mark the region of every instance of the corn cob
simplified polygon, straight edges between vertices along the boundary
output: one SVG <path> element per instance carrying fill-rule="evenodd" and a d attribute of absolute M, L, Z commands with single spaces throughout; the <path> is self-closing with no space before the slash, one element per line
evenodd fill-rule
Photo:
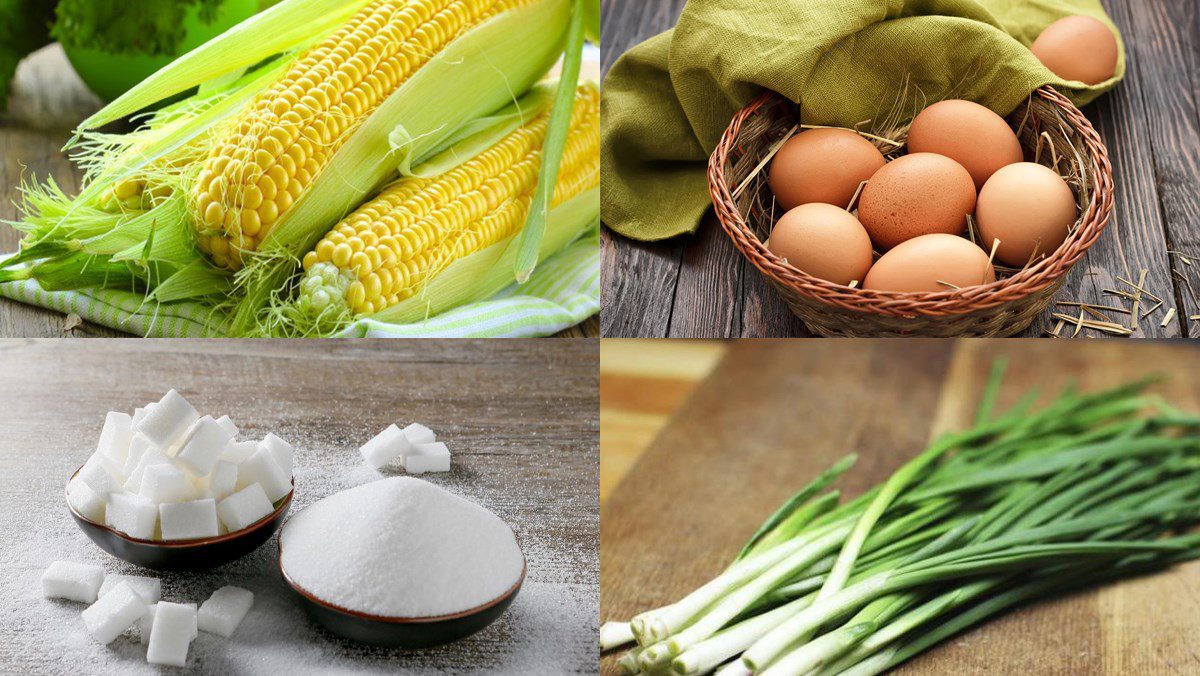
<path fill-rule="evenodd" d="M 460 165 L 434 178 L 406 178 L 395 182 L 332 229 L 302 260 L 305 271 L 296 304 L 303 316 L 373 314 L 415 295 L 427 280 L 454 261 L 509 238 L 523 226 L 533 195 L 541 162 L 541 149 L 550 115 L 549 110 L 509 134 L 488 149 Z M 570 123 L 570 131 L 553 197 L 555 206 L 599 184 L 599 91 L 590 85 L 578 89 Z"/>
<path fill-rule="evenodd" d="M 192 195 L 192 210 L 198 245 L 219 267 L 240 268 L 242 250 L 255 250 L 271 229 L 289 210 L 358 125 L 414 73 L 457 36 L 498 13 L 525 4 L 528 0 L 373 0 L 341 28 L 300 57 L 280 80 L 259 95 L 250 107 L 232 123 L 214 145 L 199 174 Z"/>

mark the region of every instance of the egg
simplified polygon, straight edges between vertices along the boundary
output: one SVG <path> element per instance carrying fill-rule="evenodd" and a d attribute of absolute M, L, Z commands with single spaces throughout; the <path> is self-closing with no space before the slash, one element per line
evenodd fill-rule
<path fill-rule="evenodd" d="M 961 234 L 966 230 L 966 216 L 974 211 L 976 191 L 970 174 L 963 166 L 945 156 L 929 153 L 912 153 L 893 160 L 873 175 L 860 196 L 858 206 L 858 217 L 874 243 L 882 249 L 889 249 L 911 238 L 932 233 Z"/>
<path fill-rule="evenodd" d="M 1002 166 L 1023 161 L 1023 150 L 1016 135 L 1003 118 L 984 106 L 965 100 L 945 100 L 925 108 L 913 119 L 908 133 L 907 146 L 910 153 L 928 152 L 947 156 L 960 164 L 971 174 L 977 192 L 992 174 Z"/>
<path fill-rule="evenodd" d="M 779 149 L 772 159 L 768 175 L 768 183 L 778 202 L 786 210 L 807 203 L 818 202 L 847 207 L 861 183 L 866 180 L 886 163 L 882 154 L 872 143 L 856 133 L 845 129 L 819 128 L 804 131 L 788 139 Z"/>
<path fill-rule="evenodd" d="M 948 234 L 936 233 L 921 236 L 905 241 L 883 255 L 870 269 L 863 284 L 864 289 L 901 292 L 932 292 L 953 290 L 946 283 L 961 288 L 995 281 L 995 272 L 987 254 L 975 244 L 964 238 Z"/>
<path fill-rule="evenodd" d="M 1111 29 L 1101 21 L 1090 16 L 1074 15 L 1057 20 L 1042 31 L 1031 46 L 1032 53 L 1051 71 L 1065 80 L 1082 82 L 1090 86 L 1107 81 L 1115 75 L 1118 59 L 1118 47 L 1116 37 Z"/>
<path fill-rule="evenodd" d="M 865 229 L 853 215 L 843 209 L 824 203 L 808 203 L 787 211 L 780 219 L 772 231 L 767 244 L 769 250 L 795 267 L 811 275 L 834 283 L 846 285 L 855 280 L 861 284 L 872 262 L 872 246 Z"/>
<path fill-rule="evenodd" d="M 1054 171 L 1040 164 L 1023 162 L 1003 167 L 991 177 L 980 192 L 975 216 L 983 246 L 989 249 L 994 239 L 1001 240 L 996 252 L 996 259 L 1010 266 L 1023 267 L 1034 258 L 1054 251 L 1065 240 L 1071 225 L 1077 220 L 1077 207 L 1074 195 L 1064 180 Z"/>

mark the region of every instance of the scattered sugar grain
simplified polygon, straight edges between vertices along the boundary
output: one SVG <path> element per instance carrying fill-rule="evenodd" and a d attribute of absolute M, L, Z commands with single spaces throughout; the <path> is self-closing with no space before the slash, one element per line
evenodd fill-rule
<path fill-rule="evenodd" d="M 161 597 L 161 579 L 145 576 L 118 574 L 107 574 L 97 594 L 101 597 L 122 582 L 127 583 L 142 600 L 144 604 L 150 604 L 157 603 Z"/>
<path fill-rule="evenodd" d="M 105 594 L 100 596 L 97 601 L 82 612 L 82 617 L 88 632 L 94 639 L 104 644 L 110 643 L 141 618 L 145 611 L 145 603 L 127 582 L 121 581 Z"/>
<path fill-rule="evenodd" d="M 322 600 L 359 612 L 394 617 L 426 617 L 460 612 L 496 599 L 513 586 L 521 576 L 524 560 L 511 528 L 489 510 L 427 482 L 409 477 L 391 477 L 346 490 L 315 503 L 292 517 L 282 530 L 280 563 L 288 578 Z"/>
<path fill-rule="evenodd" d="M 211 597 L 200 605 L 197 618 L 199 629 L 228 638 L 232 635 L 254 603 L 254 592 L 235 586 L 225 586 L 216 590 Z"/>
<path fill-rule="evenodd" d="M 60 598 L 85 603 L 95 603 L 105 576 L 102 566 L 58 560 L 51 563 L 44 572 L 41 579 L 44 598 Z"/>

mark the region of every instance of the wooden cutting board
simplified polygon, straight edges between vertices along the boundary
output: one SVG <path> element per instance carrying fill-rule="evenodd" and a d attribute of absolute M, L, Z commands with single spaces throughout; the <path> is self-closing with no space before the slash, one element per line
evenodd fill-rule
<path fill-rule="evenodd" d="M 1011 405 L 1032 386 L 1051 394 L 1074 378 L 1084 389 L 1116 384 L 1159 370 L 1170 378 L 1157 389 L 1180 408 L 1200 411 L 1200 351 L 1189 345 L 1136 341 L 936 340 L 842 340 L 814 341 L 738 341 L 608 499 L 601 510 L 601 620 L 625 620 L 637 612 L 670 603 L 721 571 L 766 516 L 793 492 L 842 455 L 857 451 L 860 461 L 839 483 L 850 497 L 885 479 L 893 470 L 920 451 L 934 433 L 968 424 L 993 358 L 1006 355 L 1010 365 L 998 405 Z M 943 643 L 899 670 L 911 674 L 1200 674 L 1200 563 L 1195 562 L 1161 573 L 1036 603 L 1016 610 Z M 614 651 L 602 658 L 602 674 L 619 674 Z"/>

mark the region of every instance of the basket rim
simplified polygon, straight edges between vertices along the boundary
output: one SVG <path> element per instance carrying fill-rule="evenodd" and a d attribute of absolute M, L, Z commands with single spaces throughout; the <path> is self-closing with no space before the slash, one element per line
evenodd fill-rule
<path fill-rule="evenodd" d="M 1052 285 L 1069 270 L 1098 238 L 1110 219 L 1114 194 L 1111 165 L 1106 148 L 1098 133 L 1081 111 L 1062 94 L 1047 84 L 1030 94 L 1056 107 L 1082 139 L 1087 159 L 1091 163 L 1093 177 L 1088 194 L 1088 206 L 1077 227 L 1051 255 L 1009 277 L 987 284 L 935 292 L 898 292 L 869 290 L 837 284 L 810 275 L 796 268 L 767 249 L 735 205 L 730 187 L 725 180 L 724 166 L 738 145 L 737 140 L 744 123 L 768 104 L 789 102 L 776 92 L 765 91 L 744 107 L 734 116 L 709 159 L 708 176 L 710 196 L 719 222 L 738 250 L 772 282 L 807 300 L 861 314 L 942 316 L 961 315 L 992 309 L 1022 300 Z"/>

